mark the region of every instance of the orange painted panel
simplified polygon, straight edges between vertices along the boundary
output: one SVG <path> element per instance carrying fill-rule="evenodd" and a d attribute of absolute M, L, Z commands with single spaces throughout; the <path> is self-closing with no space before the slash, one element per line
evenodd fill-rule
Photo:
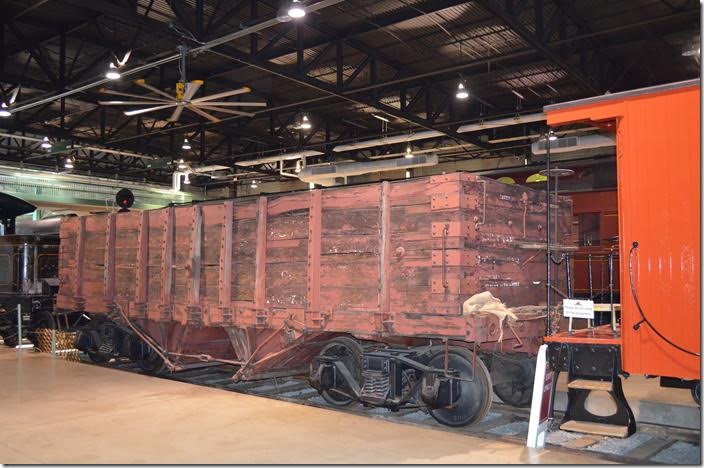
<path fill-rule="evenodd" d="M 630 248 L 635 240 L 639 246 L 633 258 L 634 283 L 640 304 L 651 323 L 666 337 L 683 348 L 701 353 L 700 315 L 700 84 L 696 82 L 670 89 L 660 87 L 650 92 L 615 95 L 600 101 L 546 109 L 550 126 L 589 121 L 611 122 L 617 133 L 617 155 L 620 249 L 621 258 L 623 369 L 630 373 L 668 376 L 692 379 L 700 379 L 700 357 L 676 349 L 659 337 L 644 323 L 637 331 L 632 327 L 642 319 L 631 294 L 628 261 Z"/>

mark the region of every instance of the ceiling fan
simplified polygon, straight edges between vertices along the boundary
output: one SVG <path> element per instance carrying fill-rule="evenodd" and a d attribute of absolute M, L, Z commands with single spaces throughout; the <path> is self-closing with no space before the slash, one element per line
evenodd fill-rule
<path fill-rule="evenodd" d="M 144 88 L 157 96 L 143 96 L 107 89 L 100 90 L 106 94 L 110 94 L 138 99 L 130 101 L 126 100 L 98 101 L 99 105 L 120 106 L 148 106 L 125 111 L 125 115 L 131 116 L 175 108 L 167 121 L 174 122 L 178 121 L 185 108 L 215 123 L 220 122 L 219 118 L 211 113 L 215 112 L 248 117 L 253 117 L 253 113 L 231 108 L 236 107 L 265 107 L 267 103 L 259 102 L 229 101 L 222 100 L 228 97 L 251 92 L 249 87 L 243 87 L 206 96 L 195 98 L 197 92 L 204 82 L 200 80 L 187 81 L 185 75 L 185 60 L 188 49 L 182 46 L 178 49 L 181 53 L 179 67 L 182 78 L 176 83 L 175 95 L 169 94 L 146 83 L 144 79 L 135 80 L 134 84 Z"/>

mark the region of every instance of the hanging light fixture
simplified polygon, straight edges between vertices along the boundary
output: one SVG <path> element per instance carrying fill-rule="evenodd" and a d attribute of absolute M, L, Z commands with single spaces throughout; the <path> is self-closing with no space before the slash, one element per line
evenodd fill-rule
<path fill-rule="evenodd" d="M 250 187 L 253 189 L 254 189 L 258 187 L 258 184 L 256 179 L 255 179 L 251 181 Z"/>
<path fill-rule="evenodd" d="M 406 149 L 405 159 L 406 158 L 413 158 L 414 156 L 412 152 L 411 145 L 409 144 Z"/>
<path fill-rule="evenodd" d="M 459 82 L 456 97 L 458 99 L 466 99 L 470 96 L 463 82 Z"/>
<path fill-rule="evenodd" d="M 73 158 L 70 157 L 66 159 L 64 166 L 67 169 L 73 169 L 74 167 L 74 163 Z"/>
<path fill-rule="evenodd" d="M 307 130 L 311 128 L 312 126 L 310 119 L 307 113 L 301 113 L 299 117 L 298 125 L 298 129 Z"/>
<path fill-rule="evenodd" d="M 549 141 L 554 141 L 558 139 L 557 135 L 556 135 L 552 129 L 548 131 L 548 137 L 547 137 Z"/>
<path fill-rule="evenodd" d="M 182 149 L 185 150 L 189 150 L 192 148 L 190 143 L 188 139 L 186 138 L 185 137 L 182 145 Z"/>
<path fill-rule="evenodd" d="M 290 18 L 297 19 L 303 18 L 306 15 L 306 11 L 300 0 L 292 0 L 288 7 L 287 13 Z"/>
<path fill-rule="evenodd" d="M 48 137 L 46 135 L 42 140 L 41 147 L 45 149 L 50 150 L 52 147 L 52 145 Z"/>
<path fill-rule="evenodd" d="M 105 74 L 105 77 L 110 80 L 117 80 L 121 78 L 121 74 L 119 73 L 118 68 L 113 62 L 111 62 L 108 69 Z"/>
<path fill-rule="evenodd" d="M 8 108 L 14 104 L 19 93 L 20 88 L 18 85 L 10 94 L 8 100 L 4 102 L 0 103 L 0 117 L 8 117 L 12 115 L 12 111 Z"/>
<path fill-rule="evenodd" d="M 178 169 L 180 170 L 184 170 L 188 167 L 185 162 L 184 159 L 179 159 L 178 162 Z"/>
<path fill-rule="evenodd" d="M 186 172 L 184 179 L 184 185 L 190 185 L 191 183 L 188 172 L 187 174 Z"/>
<path fill-rule="evenodd" d="M 296 163 L 294 172 L 296 173 L 300 173 L 302 168 L 302 160 L 297 160 Z"/>

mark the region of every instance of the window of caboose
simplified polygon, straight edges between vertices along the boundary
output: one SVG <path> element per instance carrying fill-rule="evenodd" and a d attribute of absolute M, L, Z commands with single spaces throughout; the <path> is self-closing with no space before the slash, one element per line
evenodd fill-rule
<path fill-rule="evenodd" d="M 579 230 L 579 246 L 599 246 L 601 242 L 600 217 L 600 213 L 581 213 L 577 215 Z"/>

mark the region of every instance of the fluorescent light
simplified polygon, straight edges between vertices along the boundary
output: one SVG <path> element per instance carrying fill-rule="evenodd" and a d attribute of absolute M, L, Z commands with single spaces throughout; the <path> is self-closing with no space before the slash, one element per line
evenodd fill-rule
<path fill-rule="evenodd" d="M 548 134 L 548 140 L 550 141 L 554 141 L 558 139 L 557 135 L 555 134 L 553 130 L 550 130 Z"/>
<path fill-rule="evenodd" d="M 186 138 L 185 137 L 182 145 L 182 149 L 185 150 L 189 150 L 192 148 L 188 139 Z"/>
<path fill-rule="evenodd" d="M 118 70 L 117 66 L 113 63 L 111 62 L 107 71 L 105 75 L 106 78 L 112 80 L 116 80 L 121 78 L 121 75 Z"/>
<path fill-rule="evenodd" d="M 516 91 L 514 90 L 512 90 L 510 91 L 520 99 L 523 100 L 525 100 L 525 97 L 523 95 Z"/>
<path fill-rule="evenodd" d="M 306 150 L 302 151 L 289 153 L 281 153 L 276 155 L 245 161 L 237 161 L 234 163 L 238 166 L 251 166 L 287 160 L 302 159 L 311 156 L 317 156 L 325 154 L 314 150 Z"/>
<path fill-rule="evenodd" d="M 390 121 L 389 119 L 384 117 L 377 114 L 371 114 L 372 116 L 373 117 L 384 122 L 385 122 L 389 123 Z"/>
<path fill-rule="evenodd" d="M 45 149 L 50 149 L 52 148 L 52 144 L 50 143 L 49 138 L 45 136 L 42 140 L 41 147 Z"/>
<path fill-rule="evenodd" d="M 406 151 L 405 158 L 413 158 L 414 154 L 413 156 L 412 150 L 410 144 L 407 147 Z"/>
<path fill-rule="evenodd" d="M 456 94 L 456 98 L 459 99 L 465 99 L 469 97 L 469 94 L 464 85 L 461 81 L 458 85 L 458 89 Z"/>
<path fill-rule="evenodd" d="M 419 140 L 435 138 L 444 136 L 445 134 L 439 131 L 433 130 L 427 130 L 429 131 L 424 131 L 412 133 L 361 141 L 349 144 L 342 145 L 338 145 L 333 148 L 333 152 L 341 152 L 385 145 L 395 144 Z"/>
<path fill-rule="evenodd" d="M 457 133 L 466 133 L 483 130 L 533 122 L 545 121 L 547 116 L 543 113 L 532 113 L 534 114 L 515 115 L 517 116 L 491 120 L 487 120 L 475 123 L 462 125 L 457 129 Z"/>
<path fill-rule="evenodd" d="M 306 13 L 305 9 L 299 0 L 292 0 L 287 13 L 291 18 L 298 19 L 304 17 Z"/>

